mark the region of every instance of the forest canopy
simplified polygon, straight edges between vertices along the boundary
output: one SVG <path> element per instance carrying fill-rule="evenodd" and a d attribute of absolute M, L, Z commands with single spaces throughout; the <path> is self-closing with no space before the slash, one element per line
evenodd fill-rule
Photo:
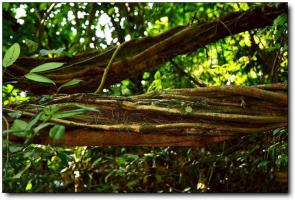
<path fill-rule="evenodd" d="M 288 192 L 288 7 L 286 3 L 143 3 L 123 3 L 2 3 L 3 65 L 2 101 L 3 113 L 3 192 Z"/>

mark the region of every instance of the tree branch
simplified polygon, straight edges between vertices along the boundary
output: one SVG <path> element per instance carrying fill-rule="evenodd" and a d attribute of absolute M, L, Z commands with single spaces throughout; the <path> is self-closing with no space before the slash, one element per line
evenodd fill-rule
<path fill-rule="evenodd" d="M 264 27 L 271 24 L 272 20 L 282 13 L 287 12 L 287 7 L 283 4 L 280 8 L 270 7 L 258 8 L 248 11 L 231 13 L 219 19 L 196 26 L 189 27 L 183 26 L 176 27 L 168 31 L 153 37 L 148 37 L 132 40 L 127 45 L 123 47 L 116 57 L 109 74 L 110 79 L 106 80 L 105 84 L 108 86 L 125 79 L 135 77 L 142 73 L 163 63 L 168 61 L 175 56 L 192 52 L 199 48 L 203 48 L 206 45 L 223 38 L 229 35 L 239 33 L 248 30 Z M 8 69 L 16 76 L 22 76 L 27 73 L 32 68 L 39 64 L 56 61 L 68 63 L 65 66 L 55 71 L 48 72 L 46 75 L 57 83 L 58 86 L 72 79 L 79 79 L 84 80 L 82 84 L 72 89 L 67 89 L 64 91 L 68 93 L 79 92 L 93 92 L 96 88 L 96 84 L 102 76 L 103 72 L 114 52 L 117 48 L 115 47 L 102 53 L 94 52 L 89 52 L 75 56 L 71 58 L 63 57 L 51 59 L 37 58 L 30 58 L 26 57 L 18 59 L 16 63 Z M 18 87 L 40 94 L 49 93 L 54 93 L 55 87 L 50 88 L 46 84 L 46 91 L 43 85 L 32 84 L 27 79 L 18 82 Z"/>
<path fill-rule="evenodd" d="M 258 95 L 258 93 L 263 94 L 270 91 L 273 96 L 279 95 L 283 96 L 287 94 L 287 87 L 283 87 L 282 84 L 271 84 L 252 87 L 243 87 L 235 86 L 219 87 L 197 88 L 193 90 L 183 89 L 164 90 L 160 92 L 143 95 L 128 97 L 113 97 L 88 93 L 67 95 L 55 95 L 48 105 L 62 105 L 63 109 L 68 112 L 72 109 L 72 104 L 79 104 L 85 107 L 94 108 L 99 110 L 99 112 L 93 111 L 61 119 L 55 118 L 50 118 L 49 121 L 65 125 L 67 126 L 66 141 L 71 144 L 82 145 L 103 145 L 108 144 L 121 145 L 140 144 L 152 146 L 155 142 L 156 146 L 168 144 L 179 145 L 177 141 L 184 145 L 192 144 L 200 146 L 229 139 L 233 137 L 256 133 L 262 134 L 267 131 L 277 128 L 286 127 L 288 124 L 288 106 L 282 103 L 277 99 L 276 101 L 268 95 Z M 4 113 L 15 112 L 19 112 L 22 116 L 22 120 L 29 120 L 34 116 L 41 112 L 40 109 L 28 108 L 23 109 L 3 107 Z M 117 137 L 121 138 L 125 136 L 131 139 L 138 138 L 136 139 L 145 138 L 145 142 L 139 141 L 131 141 L 125 138 L 121 141 L 117 141 Z M 90 139 L 85 138 L 88 142 L 81 142 L 80 131 L 82 135 L 89 135 Z M 73 130 L 77 131 L 78 138 L 73 137 Z M 162 142 L 156 143 L 156 137 Z M 44 134 L 40 134 L 40 138 L 45 137 Z M 208 138 L 208 142 L 204 142 L 205 138 Z M 57 112 L 63 112 L 62 109 Z M 111 141 L 112 136 L 114 141 Z M 249 91 L 256 91 L 252 93 Z M 95 140 L 95 133 L 97 137 Z"/>

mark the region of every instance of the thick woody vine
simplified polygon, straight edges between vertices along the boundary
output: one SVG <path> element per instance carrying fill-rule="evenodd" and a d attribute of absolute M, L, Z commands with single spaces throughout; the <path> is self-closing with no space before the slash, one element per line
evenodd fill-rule
<path fill-rule="evenodd" d="M 46 96 L 35 98 L 30 102 L 32 106 L 26 106 L 22 108 L 3 108 L 5 114 L 21 115 L 25 120 L 31 120 L 35 122 L 27 131 L 35 135 L 33 143 L 43 143 L 77 145 L 132 145 L 161 146 L 165 145 L 186 146 L 190 145 L 201 146 L 253 133 L 262 133 L 277 128 L 286 127 L 288 122 L 288 88 L 286 83 L 280 83 L 252 86 L 233 86 L 207 87 L 200 81 L 189 77 L 195 84 L 203 87 L 188 89 L 171 89 L 143 94 L 129 97 L 114 97 L 102 95 L 103 88 L 117 82 L 157 66 L 168 61 L 179 70 L 181 68 L 171 59 L 175 56 L 188 53 L 227 36 L 245 31 L 270 25 L 275 18 L 286 11 L 286 7 L 265 7 L 264 9 L 258 8 L 245 12 L 231 13 L 217 20 L 193 26 L 180 26 L 153 37 L 146 37 L 126 42 L 102 52 L 94 52 L 86 53 L 72 57 L 60 57 L 51 59 L 43 58 L 20 58 L 4 73 L 10 80 L 16 78 L 19 86 L 37 94 L 48 94 L 56 93 L 56 86 L 45 90 L 44 85 L 32 84 L 26 79 L 21 78 L 29 72 L 39 72 L 49 60 L 55 62 L 56 66 L 45 66 L 51 70 L 45 73 L 59 89 L 65 85 L 71 85 L 75 79 L 75 84 L 82 80 L 81 84 L 73 89 L 63 90 L 68 94 L 53 94 L 42 106 L 38 105 Z M 36 133 L 42 129 L 53 124 L 56 130 L 63 127 L 56 124 L 67 125 L 67 133 L 59 141 L 53 141 L 48 135 Z M 20 140 L 16 136 L 10 135 L 10 140 Z M 32 127 L 41 122 L 41 128 L 37 129 Z M 183 70 L 181 74 L 188 75 Z M 100 80 L 99 87 L 95 87 Z"/>

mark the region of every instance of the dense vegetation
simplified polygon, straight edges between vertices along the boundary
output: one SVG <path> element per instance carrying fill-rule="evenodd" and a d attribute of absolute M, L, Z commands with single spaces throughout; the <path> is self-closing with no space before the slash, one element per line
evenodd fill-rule
<path fill-rule="evenodd" d="M 32 117 L 29 123 L 20 120 L 17 112 L 3 112 L 3 192 L 10 192 L 288 192 L 288 134 L 287 127 L 274 129 L 263 133 L 246 135 L 232 140 L 200 148 L 191 147 L 74 147 L 30 144 L 32 135 L 28 137 L 25 129 L 19 128 L 23 125 L 28 127 L 31 121 L 31 129 L 41 117 L 46 118 L 45 112 L 37 118 Z M 44 59 L 66 57 L 70 59 L 82 52 L 105 52 L 126 41 L 149 36 L 156 36 L 177 26 L 199 26 L 232 12 L 246 11 L 261 7 L 269 7 L 278 8 L 286 5 L 278 3 L 73 3 L 3 3 L 3 56 L 17 42 L 20 47 L 20 57 L 40 58 Z M 230 85 L 243 85 L 247 86 L 271 83 L 288 83 L 288 14 L 284 13 L 277 16 L 268 26 L 258 29 L 253 29 L 220 39 L 188 53 L 176 56 L 171 60 L 149 70 L 115 84 L 108 86 L 104 89 L 104 94 L 111 96 L 131 96 L 171 88 L 185 88 Z M 53 84 L 50 79 L 38 78 L 30 76 L 14 77 L 12 71 L 15 66 L 4 58 L 3 63 L 3 83 L 2 87 L 3 107 L 20 109 L 25 106 L 36 106 L 34 100 L 37 96 L 28 89 L 19 88 L 17 82 L 26 79 L 38 81 L 30 84 L 38 85 L 41 79 L 46 88 Z M 58 140 L 62 135 L 63 126 L 56 124 L 49 132 L 51 138 Z M 12 131 L 16 136 L 25 136 L 23 143 L 17 143 L 7 140 Z M 87 112 L 90 108 L 80 107 L 73 112 L 81 114 Z M 53 82 L 55 91 L 63 92 L 62 84 Z M 82 80 L 77 80 L 68 84 L 74 88 Z M 38 101 L 38 106 L 43 105 L 46 97 Z M 22 63 L 18 59 L 17 64 Z"/>

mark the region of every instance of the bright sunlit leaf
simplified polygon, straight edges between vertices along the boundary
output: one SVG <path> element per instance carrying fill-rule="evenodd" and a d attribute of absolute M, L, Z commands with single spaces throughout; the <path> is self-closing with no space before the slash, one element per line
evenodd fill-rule
<path fill-rule="evenodd" d="M 26 186 L 25 190 L 28 191 L 32 189 L 32 184 L 33 183 L 29 182 L 28 183 Z"/>

